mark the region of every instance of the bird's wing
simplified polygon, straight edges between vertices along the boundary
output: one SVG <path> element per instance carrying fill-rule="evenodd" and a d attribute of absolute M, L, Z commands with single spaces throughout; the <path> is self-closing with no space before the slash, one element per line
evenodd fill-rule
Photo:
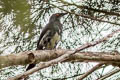
<path fill-rule="evenodd" d="M 42 46 L 40 46 L 40 42 L 43 37 L 49 29 L 49 24 L 47 24 L 43 29 L 40 35 L 39 39 L 37 43 L 37 49 L 42 49 Z"/>

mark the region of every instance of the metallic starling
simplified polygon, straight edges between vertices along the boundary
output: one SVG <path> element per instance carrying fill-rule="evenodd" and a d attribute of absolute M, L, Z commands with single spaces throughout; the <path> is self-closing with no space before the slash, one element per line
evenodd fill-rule
<path fill-rule="evenodd" d="M 54 14 L 50 17 L 49 22 L 43 29 L 40 35 L 39 39 L 37 43 L 37 50 L 48 50 L 55 49 L 58 42 L 58 40 L 59 42 L 61 37 L 62 31 L 62 24 L 60 22 L 60 18 L 66 14 L 68 13 L 57 13 L 55 14 Z M 34 63 L 30 64 L 29 65 L 26 70 L 26 71 L 34 67 L 35 67 L 36 64 L 32 64 Z"/>

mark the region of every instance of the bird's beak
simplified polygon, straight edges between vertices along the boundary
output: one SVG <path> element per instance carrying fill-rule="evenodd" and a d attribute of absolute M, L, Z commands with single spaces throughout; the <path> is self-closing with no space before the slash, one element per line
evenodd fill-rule
<path fill-rule="evenodd" d="M 57 17 L 61 17 L 67 14 L 68 13 L 57 13 L 56 15 Z"/>
<path fill-rule="evenodd" d="M 60 17 L 66 15 L 68 13 L 60 13 Z"/>

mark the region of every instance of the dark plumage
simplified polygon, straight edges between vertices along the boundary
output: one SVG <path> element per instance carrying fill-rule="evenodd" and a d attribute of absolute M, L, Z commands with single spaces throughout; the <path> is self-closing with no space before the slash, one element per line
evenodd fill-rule
<path fill-rule="evenodd" d="M 37 43 L 37 50 L 44 50 L 45 49 L 50 50 L 55 48 L 58 42 L 59 40 L 60 42 L 60 39 L 62 31 L 62 24 L 60 22 L 60 18 L 67 13 L 57 13 L 55 14 L 54 14 L 50 17 L 49 22 L 43 29 L 40 35 L 39 39 Z M 29 64 L 29 65 L 26 70 L 28 70 L 36 66 L 34 65 L 36 64 Z"/>

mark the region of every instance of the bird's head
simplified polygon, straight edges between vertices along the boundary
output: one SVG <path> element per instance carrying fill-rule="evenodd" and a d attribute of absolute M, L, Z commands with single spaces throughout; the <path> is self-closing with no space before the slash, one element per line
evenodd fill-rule
<path fill-rule="evenodd" d="M 68 13 L 55 13 L 57 14 L 53 14 L 50 18 L 50 21 L 53 21 L 60 20 L 61 17 L 67 14 Z"/>

